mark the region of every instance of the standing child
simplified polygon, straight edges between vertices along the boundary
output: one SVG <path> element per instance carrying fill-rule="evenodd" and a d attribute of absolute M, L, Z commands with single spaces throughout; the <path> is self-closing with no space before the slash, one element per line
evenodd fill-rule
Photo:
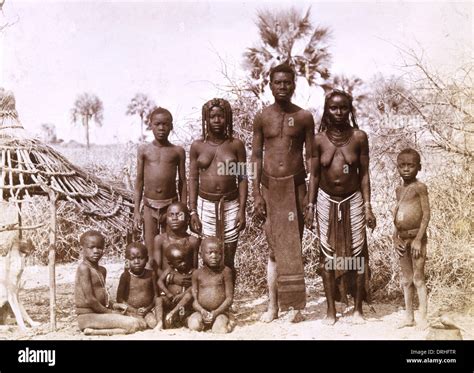
<path fill-rule="evenodd" d="M 155 314 L 155 309 L 157 290 L 156 285 L 157 283 L 155 273 L 151 270 L 145 268 L 148 261 L 148 256 L 146 247 L 142 244 L 138 242 L 134 242 L 127 245 L 125 252 L 125 256 L 129 264 L 129 269 L 125 270 L 120 278 L 117 293 L 117 300 L 118 304 L 114 305 L 114 308 L 125 310 L 123 314 L 143 318 L 149 328 L 155 328 L 157 325 L 157 318 Z"/>
<path fill-rule="evenodd" d="M 172 280 L 177 273 L 183 276 L 187 276 L 191 275 L 194 269 L 193 257 L 187 254 L 187 249 L 177 244 L 170 244 L 165 253 L 169 267 L 163 271 L 158 281 L 159 288 L 164 292 L 164 295 L 157 300 L 159 305 L 157 314 L 160 324 L 165 314 L 165 324 L 166 328 L 178 327 L 182 325 L 184 320 L 190 315 L 190 305 L 192 298 L 191 285 L 183 286 L 175 284 Z"/>
<path fill-rule="evenodd" d="M 181 201 L 187 201 L 187 195 L 185 169 L 185 152 L 183 148 L 170 143 L 168 137 L 173 127 L 173 119 L 171 114 L 167 109 L 157 108 L 150 115 L 150 125 L 155 138 L 151 143 L 141 145 L 138 149 L 137 162 L 137 175 L 135 189 L 134 224 L 135 229 L 138 229 L 141 223 L 140 206 L 143 195 L 144 207 L 144 227 L 145 243 L 150 261 L 152 257 L 154 236 L 159 233 L 163 214 L 171 203 L 178 200 L 178 192 Z M 178 170 L 178 191 L 176 187 L 176 176 Z"/>
<path fill-rule="evenodd" d="M 83 255 L 83 260 L 79 265 L 76 273 L 75 284 L 75 301 L 78 324 L 81 331 L 89 335 L 101 335 L 124 334 L 132 333 L 146 328 L 145 322 L 136 318 L 124 315 L 117 311 L 113 311 L 109 300 L 109 296 L 105 285 L 106 273 L 106 269 L 98 264 L 103 255 L 105 243 L 103 235 L 99 231 L 90 230 L 81 235 L 80 239 L 80 243 Z M 119 305 L 114 305 L 116 309 L 125 310 Z"/>
<path fill-rule="evenodd" d="M 421 169 L 420 156 L 418 152 L 409 148 L 401 151 L 397 158 L 397 167 L 404 184 L 396 188 L 397 203 L 394 214 L 395 229 L 394 234 L 394 247 L 400 257 L 401 277 L 401 283 L 403 287 L 406 310 L 406 318 L 399 326 L 400 328 L 414 326 L 415 322 L 413 306 L 414 287 L 417 291 L 419 300 L 420 319 L 417 325 L 423 329 L 427 327 L 427 292 L 424 273 L 427 239 L 426 232 L 430 216 L 430 209 L 427 189 L 426 185 L 416 179 L 417 174 Z"/>
<path fill-rule="evenodd" d="M 210 327 L 214 333 L 226 333 L 230 332 L 229 317 L 229 310 L 233 301 L 233 291 L 232 272 L 230 268 L 222 265 L 223 249 L 223 243 L 215 237 L 208 237 L 203 240 L 201 247 L 201 253 L 203 260 L 204 267 L 199 269 L 195 270 L 192 276 L 192 293 L 194 300 L 193 307 L 195 311 L 188 319 L 188 327 L 192 330 L 201 331 L 206 327 Z"/>

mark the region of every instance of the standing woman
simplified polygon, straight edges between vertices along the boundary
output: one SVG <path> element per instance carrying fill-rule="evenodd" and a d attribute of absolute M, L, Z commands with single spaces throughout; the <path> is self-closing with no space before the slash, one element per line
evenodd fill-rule
<path fill-rule="evenodd" d="M 224 264 L 232 270 L 235 285 L 236 274 L 234 262 L 239 233 L 245 228 L 245 207 L 247 198 L 248 184 L 246 171 L 246 150 L 242 141 L 233 137 L 232 111 L 229 102 L 223 99 L 216 98 L 204 103 L 202 110 L 202 139 L 193 142 L 190 151 L 190 170 L 189 189 L 191 216 L 191 230 L 206 237 L 215 236 L 224 242 Z"/>

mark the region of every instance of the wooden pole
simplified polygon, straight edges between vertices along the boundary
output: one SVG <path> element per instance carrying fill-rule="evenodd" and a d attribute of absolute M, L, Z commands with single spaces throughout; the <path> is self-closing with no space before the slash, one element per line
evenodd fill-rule
<path fill-rule="evenodd" d="M 49 276 L 50 298 L 50 330 L 54 332 L 56 329 L 56 296 L 55 261 L 56 235 L 56 218 L 57 196 L 53 189 L 49 189 L 50 213 L 51 214 L 50 221 L 50 232 L 49 236 L 50 240 L 50 245 L 48 255 Z"/>

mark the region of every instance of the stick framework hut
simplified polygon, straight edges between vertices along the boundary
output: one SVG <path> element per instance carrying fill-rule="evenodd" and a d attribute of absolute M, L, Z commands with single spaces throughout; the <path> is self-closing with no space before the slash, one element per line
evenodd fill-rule
<path fill-rule="evenodd" d="M 48 198 L 50 202 L 51 219 L 49 223 L 50 236 L 50 246 L 48 254 L 50 281 L 50 313 L 51 329 L 56 330 L 55 254 L 56 236 L 56 209 L 58 200 L 65 200 L 75 205 L 79 214 L 83 214 L 97 221 L 105 221 L 126 236 L 132 226 L 133 196 L 131 192 L 110 185 L 69 162 L 66 158 L 51 147 L 28 135 L 19 120 L 15 105 L 15 99 L 13 93 L 0 88 L 0 202 L 14 206 L 19 212 L 18 220 L 0 227 L 0 232 L 5 231 L 34 229 L 39 226 L 22 226 L 21 211 L 21 204 L 33 196 L 38 195 Z"/>

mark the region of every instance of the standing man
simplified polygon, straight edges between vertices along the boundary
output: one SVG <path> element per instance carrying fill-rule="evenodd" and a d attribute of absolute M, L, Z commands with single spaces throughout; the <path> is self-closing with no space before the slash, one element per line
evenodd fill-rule
<path fill-rule="evenodd" d="M 254 205 L 257 217 L 265 220 L 264 227 L 270 251 L 267 270 L 267 280 L 269 291 L 269 303 L 267 312 L 263 314 L 261 320 L 265 322 L 270 322 L 278 317 L 278 310 L 290 310 L 290 317 L 292 322 L 302 321 L 300 310 L 305 308 L 306 300 L 301 244 L 304 226 L 304 203 L 306 195 L 306 174 L 302 148 L 305 144 L 307 161 L 311 156 L 311 145 L 314 132 L 314 121 L 311 113 L 295 105 L 290 101 L 295 89 L 295 73 L 289 65 L 282 64 L 273 68 L 270 73 L 270 86 L 275 102 L 258 113 L 254 119 L 252 153 L 251 160 L 255 167 L 253 186 Z"/>

